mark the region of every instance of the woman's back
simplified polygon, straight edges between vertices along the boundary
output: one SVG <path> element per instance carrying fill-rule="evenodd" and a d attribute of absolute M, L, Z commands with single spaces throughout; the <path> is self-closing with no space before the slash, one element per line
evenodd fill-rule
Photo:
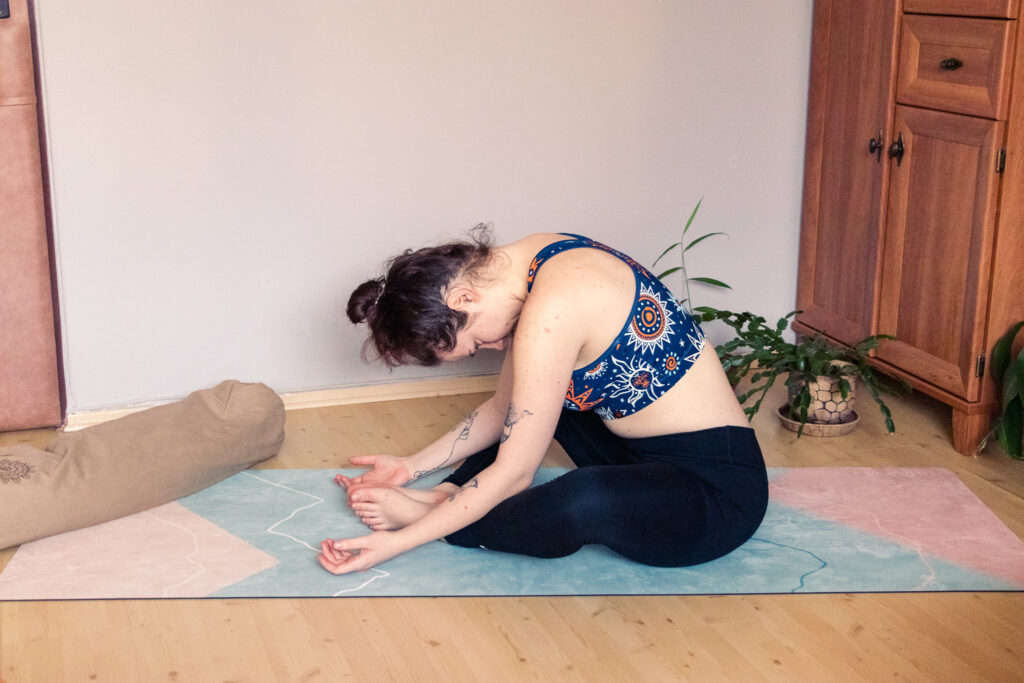
<path fill-rule="evenodd" d="M 566 406 L 571 409 L 596 409 L 605 419 L 620 411 L 618 419 L 606 419 L 605 425 L 618 436 L 639 437 L 690 431 L 726 425 L 747 426 L 747 421 L 726 379 L 714 350 L 685 310 L 676 307 L 670 293 L 634 260 L 605 246 L 561 235 L 547 233 L 529 236 L 502 249 L 540 253 L 542 261 L 533 260 L 525 276 L 531 289 L 523 312 L 526 318 L 533 299 L 543 299 L 545 314 L 572 317 L 573 327 L 583 331 Z M 592 375 L 585 386 L 579 382 L 589 371 Z M 637 411 L 629 408 L 646 404 Z"/>

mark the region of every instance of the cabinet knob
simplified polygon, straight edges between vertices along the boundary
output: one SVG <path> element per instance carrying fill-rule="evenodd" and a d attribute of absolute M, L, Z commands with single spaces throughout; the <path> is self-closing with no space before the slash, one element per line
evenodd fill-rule
<path fill-rule="evenodd" d="M 900 166 L 905 151 L 902 135 L 900 131 L 896 140 L 892 144 L 889 149 L 889 157 L 896 159 L 897 166 Z"/>
<path fill-rule="evenodd" d="M 878 131 L 877 138 L 872 138 L 869 142 L 869 153 L 876 155 L 876 161 L 880 163 L 881 159 L 882 150 L 884 146 L 883 132 L 880 128 Z"/>
<path fill-rule="evenodd" d="M 951 57 L 940 62 L 940 68 L 947 71 L 953 71 L 958 69 L 964 66 L 964 62 L 956 58 Z"/>

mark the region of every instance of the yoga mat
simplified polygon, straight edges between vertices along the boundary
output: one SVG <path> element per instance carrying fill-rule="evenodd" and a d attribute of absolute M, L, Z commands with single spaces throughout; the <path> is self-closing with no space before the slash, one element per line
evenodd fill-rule
<path fill-rule="evenodd" d="M 588 546 L 566 559 L 538 559 L 432 542 L 363 573 L 333 577 L 315 561 L 322 538 L 362 535 L 367 531 L 344 503 L 343 493 L 332 481 L 337 470 L 249 470 L 179 501 L 115 521 L 22 545 L 0 576 L 0 600 L 203 597 L 279 597 L 802 593 L 1024 590 L 1024 544 L 949 471 L 933 468 L 771 468 L 771 503 L 762 527 L 744 546 L 718 560 L 690 568 L 653 568 L 631 562 L 600 546 Z M 535 481 L 546 481 L 565 470 L 541 469 Z"/>

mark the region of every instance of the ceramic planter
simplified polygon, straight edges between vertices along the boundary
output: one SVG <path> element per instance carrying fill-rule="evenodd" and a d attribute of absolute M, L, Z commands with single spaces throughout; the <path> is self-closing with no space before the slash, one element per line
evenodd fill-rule
<path fill-rule="evenodd" d="M 839 378 L 819 376 L 809 386 L 811 401 L 807 413 L 807 420 L 802 433 L 815 436 L 837 436 L 850 432 L 859 421 L 859 417 L 853 409 L 856 395 L 856 382 L 854 377 L 847 376 L 849 390 L 846 397 L 842 395 Z M 779 407 L 778 414 L 783 426 L 794 431 L 800 431 L 800 422 L 787 417 L 788 405 Z M 790 387 L 790 402 L 797 391 Z"/>

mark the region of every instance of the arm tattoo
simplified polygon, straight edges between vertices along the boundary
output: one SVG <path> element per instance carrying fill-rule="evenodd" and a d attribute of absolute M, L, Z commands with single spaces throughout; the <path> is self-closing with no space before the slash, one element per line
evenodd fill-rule
<path fill-rule="evenodd" d="M 455 498 L 461 493 L 470 488 L 479 488 L 478 478 L 475 477 L 450 495 L 448 499 L 449 502 L 454 502 Z"/>
<path fill-rule="evenodd" d="M 504 421 L 504 430 L 499 443 L 505 443 L 511 435 L 511 431 L 514 425 L 520 421 L 523 417 L 534 414 L 530 411 L 525 409 L 517 410 L 515 406 L 510 402 L 509 408 Z"/>
<path fill-rule="evenodd" d="M 453 442 L 448 456 L 437 466 L 429 470 L 419 470 L 413 473 L 412 478 L 412 482 L 422 477 L 438 471 L 446 466 L 449 461 L 453 458 L 456 447 L 460 441 L 468 440 L 472 425 L 479 411 L 475 410 L 463 420 L 461 430 Z"/>

